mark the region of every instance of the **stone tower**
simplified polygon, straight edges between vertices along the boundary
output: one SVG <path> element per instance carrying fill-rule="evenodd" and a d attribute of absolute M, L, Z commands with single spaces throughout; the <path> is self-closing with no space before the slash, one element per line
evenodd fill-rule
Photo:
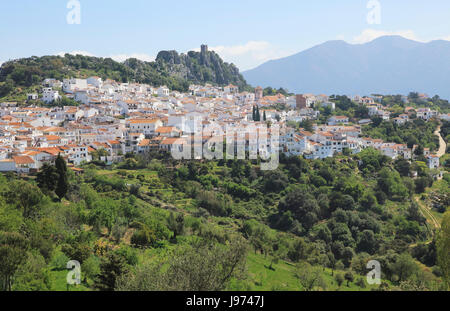
<path fill-rule="evenodd" d="M 208 46 L 206 45 L 201 45 L 201 56 L 200 54 L 201 65 L 207 65 L 208 63 L 209 58 L 208 57 Z"/>
<path fill-rule="evenodd" d="M 256 86 L 255 93 L 255 100 L 258 101 L 262 99 L 263 97 L 263 91 L 262 87 L 258 86 L 257 88 Z"/>
<path fill-rule="evenodd" d="M 208 51 L 208 45 L 201 45 L 201 53 L 202 55 L 206 55 Z"/>

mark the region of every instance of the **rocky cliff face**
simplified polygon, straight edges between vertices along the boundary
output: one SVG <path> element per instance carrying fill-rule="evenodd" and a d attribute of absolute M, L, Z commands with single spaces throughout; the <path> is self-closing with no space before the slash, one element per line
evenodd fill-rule
<path fill-rule="evenodd" d="M 205 48 L 200 52 L 191 51 L 186 54 L 180 54 L 175 51 L 163 51 L 159 52 L 155 62 L 160 70 L 178 78 L 182 78 L 195 83 L 211 83 L 219 85 L 234 84 L 238 86 L 242 89 L 248 87 L 246 82 L 235 65 L 223 62 L 219 55 Z"/>

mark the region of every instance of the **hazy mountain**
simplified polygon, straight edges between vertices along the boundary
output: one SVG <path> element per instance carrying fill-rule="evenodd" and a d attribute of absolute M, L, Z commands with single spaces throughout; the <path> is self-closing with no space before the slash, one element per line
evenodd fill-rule
<path fill-rule="evenodd" d="M 399 36 L 386 36 L 365 44 L 352 45 L 342 41 L 330 41 L 294 55 L 284 58 L 267 62 L 256 68 L 242 73 L 249 84 L 256 85 L 287 88 L 290 92 L 301 93 L 352 94 L 368 95 L 373 93 L 392 94 L 407 94 L 411 91 L 424 92 L 431 96 L 437 94 L 444 98 L 450 98 L 450 41 L 434 41 L 427 43 L 422 43 L 406 39 Z"/>

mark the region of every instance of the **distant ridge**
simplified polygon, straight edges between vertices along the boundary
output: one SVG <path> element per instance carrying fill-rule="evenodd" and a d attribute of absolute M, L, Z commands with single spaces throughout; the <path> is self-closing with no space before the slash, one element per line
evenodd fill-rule
<path fill-rule="evenodd" d="M 368 95 L 373 93 L 390 94 L 407 94 L 412 91 L 424 92 L 432 96 L 436 94 L 444 98 L 450 99 L 450 42 L 441 40 L 424 43 L 414 41 L 398 36 L 384 36 L 364 44 L 350 44 L 343 41 L 329 41 L 294 55 L 280 59 L 267 62 L 254 69 L 242 73 L 249 84 L 256 85 L 287 88 L 290 92 L 301 93 L 352 94 Z"/>

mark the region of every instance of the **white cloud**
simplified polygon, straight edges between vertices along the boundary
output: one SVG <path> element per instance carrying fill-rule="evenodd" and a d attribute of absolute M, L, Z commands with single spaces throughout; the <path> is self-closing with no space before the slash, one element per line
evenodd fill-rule
<path fill-rule="evenodd" d="M 108 56 L 111 58 L 116 61 L 121 62 L 131 58 L 135 58 L 144 61 L 151 62 L 155 60 L 155 57 L 152 56 L 147 54 L 139 53 L 135 53 L 131 54 L 120 54 Z"/>
<path fill-rule="evenodd" d="M 66 54 L 74 55 L 91 56 L 91 57 L 96 55 L 86 51 L 73 51 L 71 52 L 61 52 L 57 53 L 57 56 L 61 56 L 62 57 Z"/>
<path fill-rule="evenodd" d="M 293 52 L 280 49 L 280 48 L 266 41 L 250 41 L 242 45 L 226 46 L 219 46 L 209 47 L 209 50 L 212 50 L 216 52 L 227 62 L 234 63 L 241 71 L 253 68 L 269 60 L 285 57 L 293 54 Z"/>
<path fill-rule="evenodd" d="M 126 60 L 130 58 L 135 58 L 143 61 L 147 61 L 149 62 L 154 61 L 155 58 L 153 56 L 143 53 L 120 54 L 119 54 L 104 56 L 98 56 L 94 54 L 87 51 L 73 51 L 71 52 L 60 52 L 55 55 L 62 56 L 63 56 L 67 53 L 73 55 L 79 55 L 95 57 L 107 57 L 111 58 L 116 61 L 120 62 L 124 62 Z"/>
<path fill-rule="evenodd" d="M 448 36 L 440 38 L 440 40 L 450 41 L 450 36 Z"/>
<path fill-rule="evenodd" d="M 387 31 L 371 29 L 366 29 L 362 31 L 362 33 L 357 36 L 353 38 L 352 43 L 361 44 L 369 42 L 383 36 L 391 36 L 396 35 L 401 36 L 408 39 L 418 41 L 422 41 L 415 35 L 414 31 L 410 30 L 391 31 Z"/>

